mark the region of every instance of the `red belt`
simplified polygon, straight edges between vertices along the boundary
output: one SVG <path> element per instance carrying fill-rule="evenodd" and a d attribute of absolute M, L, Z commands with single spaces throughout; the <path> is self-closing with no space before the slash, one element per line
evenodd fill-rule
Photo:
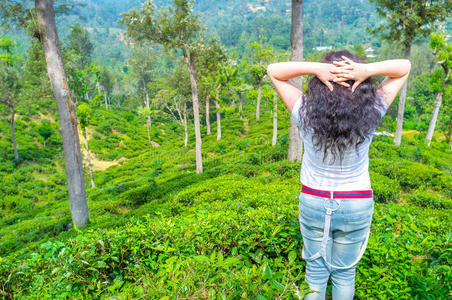
<path fill-rule="evenodd" d="M 334 199 L 343 198 L 372 198 L 373 196 L 373 191 L 371 190 L 363 190 L 341 191 L 333 191 L 314 189 L 309 187 L 305 185 L 302 185 L 301 193 L 304 193 L 316 196 L 330 198 L 336 198 Z"/>

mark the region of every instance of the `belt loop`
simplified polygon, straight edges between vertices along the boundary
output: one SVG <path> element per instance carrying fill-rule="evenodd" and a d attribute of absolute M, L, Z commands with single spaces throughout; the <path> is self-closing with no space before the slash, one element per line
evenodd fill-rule
<path fill-rule="evenodd" d="M 330 191 L 330 198 L 333 199 L 333 191 Z"/>

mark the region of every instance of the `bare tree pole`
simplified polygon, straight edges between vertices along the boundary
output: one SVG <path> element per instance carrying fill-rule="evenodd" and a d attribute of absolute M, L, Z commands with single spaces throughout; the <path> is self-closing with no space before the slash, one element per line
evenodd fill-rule
<path fill-rule="evenodd" d="M 184 107 L 183 116 L 184 134 L 184 146 L 187 147 L 188 143 L 188 133 L 187 116 L 187 103 L 185 99 L 184 100 Z"/>
<path fill-rule="evenodd" d="M 239 106 L 240 120 L 242 120 L 242 114 L 243 102 L 242 93 L 243 92 L 239 91 L 239 100 L 240 98 Z"/>
<path fill-rule="evenodd" d="M 426 142 L 428 146 L 430 146 L 433 135 L 435 128 L 439 112 L 442 102 L 443 91 L 444 89 L 445 90 L 448 84 L 451 72 L 451 69 L 448 69 L 445 78 L 443 82 L 443 89 L 442 91 L 438 91 L 436 95 L 433 112 L 432 113 L 432 117 L 430 121 L 427 133 L 425 138 L 425 142 Z"/>
<path fill-rule="evenodd" d="M 87 159 L 89 172 L 91 184 L 92 188 L 95 188 L 95 184 L 93 176 L 93 172 L 92 167 L 91 158 L 88 141 L 86 129 L 86 127 L 83 127 L 82 130 L 85 142 L 85 148 L 87 155 Z"/>
<path fill-rule="evenodd" d="M 202 143 L 200 129 L 199 110 L 198 91 L 197 80 L 197 76 L 195 64 L 195 56 L 192 49 L 188 49 L 188 52 L 184 47 L 183 52 L 184 59 L 189 72 L 192 94 L 193 109 L 194 117 L 195 137 L 196 171 L 198 174 L 203 172 L 202 157 Z"/>
<path fill-rule="evenodd" d="M 397 126 L 393 141 L 395 145 L 400 145 L 402 136 L 403 124 L 404 111 L 406 99 L 407 89 L 407 85 L 408 81 L 405 81 L 405 82 L 401 90 L 398 103 L 398 111 L 396 121 L 397 119 Z M 411 41 L 406 44 L 405 45 L 405 58 L 409 60 L 411 49 Z"/>
<path fill-rule="evenodd" d="M 145 106 L 147 110 L 147 126 L 148 140 L 151 145 L 150 129 L 151 127 L 151 120 L 149 110 L 150 108 L 149 93 L 147 86 L 148 85 L 144 82 L 143 81 L 144 86 L 145 102 Z"/>
<path fill-rule="evenodd" d="M 210 135 L 211 131 L 210 124 L 210 92 L 208 91 L 206 95 L 206 119 L 207 135 Z"/>
<path fill-rule="evenodd" d="M 275 90 L 273 94 L 274 96 L 274 100 L 273 117 L 273 133 L 272 142 L 272 146 L 275 146 L 277 141 L 277 105 L 278 99 L 276 93 L 276 91 Z"/>
<path fill-rule="evenodd" d="M 262 93 L 262 78 L 258 83 L 258 93 L 257 97 L 256 112 L 256 120 L 259 120 L 260 118 L 260 105 Z"/>
<path fill-rule="evenodd" d="M 12 138 L 12 140 L 14 151 L 14 156 L 17 161 L 19 158 L 18 154 L 16 141 L 15 134 L 15 107 L 12 107 L 11 117 L 10 122 L 10 126 Z"/>
<path fill-rule="evenodd" d="M 292 0 L 292 6 L 291 35 L 292 61 L 303 61 L 303 0 Z M 290 116 L 289 138 L 288 157 L 288 161 L 301 161 L 302 155 L 303 146 L 302 141 L 299 134 L 297 125 L 295 120 Z M 302 86 L 302 80 L 301 76 L 296 78 L 292 79 L 295 85 L 301 88 Z"/>
<path fill-rule="evenodd" d="M 217 127 L 217 140 L 220 140 L 221 138 L 221 117 L 220 110 L 219 97 L 219 93 L 222 85 L 220 83 L 216 89 L 216 96 L 215 103 L 216 109 Z"/>
<path fill-rule="evenodd" d="M 66 170 L 70 208 L 72 219 L 75 225 L 80 228 L 85 226 L 89 220 L 89 212 L 86 199 L 86 194 L 84 182 L 83 170 L 75 110 L 68 86 L 61 53 L 55 20 L 55 13 L 53 4 L 53 0 L 35 0 L 35 5 L 39 26 L 39 37 L 44 49 L 48 72 L 58 110 L 60 127 L 60 131 L 62 136 Z"/>

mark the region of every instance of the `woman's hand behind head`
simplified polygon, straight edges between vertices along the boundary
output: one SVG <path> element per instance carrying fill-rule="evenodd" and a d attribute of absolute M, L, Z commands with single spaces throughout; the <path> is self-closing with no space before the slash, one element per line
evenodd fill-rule
<path fill-rule="evenodd" d="M 325 63 L 321 63 L 319 68 L 316 72 L 315 74 L 318 79 L 328 87 L 331 92 L 333 91 L 333 86 L 331 82 L 335 82 L 346 87 L 347 87 L 351 86 L 349 84 L 343 81 L 338 81 L 340 78 L 332 72 L 336 69 L 336 68 L 334 64 Z"/>
<path fill-rule="evenodd" d="M 332 81 L 340 84 L 349 80 L 353 80 L 355 81 L 352 87 L 352 92 L 354 92 L 360 83 L 366 80 L 369 76 L 369 72 L 367 71 L 366 64 L 362 63 L 357 63 L 346 57 L 342 55 L 342 61 L 333 61 L 334 69 L 330 72 L 337 77 Z"/>

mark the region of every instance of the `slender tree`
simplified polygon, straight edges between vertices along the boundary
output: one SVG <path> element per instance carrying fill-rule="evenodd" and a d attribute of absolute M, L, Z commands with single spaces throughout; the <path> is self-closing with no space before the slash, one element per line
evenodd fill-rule
<path fill-rule="evenodd" d="M 66 173 L 67 177 L 70 208 L 73 222 L 78 227 L 82 227 L 86 225 L 89 220 L 89 214 L 84 183 L 83 169 L 75 109 L 68 86 L 61 53 L 55 20 L 55 14 L 52 0 L 35 0 L 35 5 L 38 22 L 38 29 L 37 36 L 43 45 L 47 65 L 47 69 L 58 110 L 61 134 L 62 134 Z"/>
<path fill-rule="evenodd" d="M 219 83 L 217 81 L 218 70 L 222 63 L 226 61 L 227 58 L 225 50 L 218 37 L 214 34 L 209 40 L 205 47 L 202 50 L 197 57 L 198 72 L 201 80 L 201 89 L 205 94 L 206 125 L 208 136 L 211 132 L 210 127 L 210 100 L 212 96 L 212 92 L 215 91 L 216 99 L 218 99 L 220 88 L 218 88 Z M 218 121 L 218 111 L 217 113 L 217 123 Z M 218 106 L 216 102 L 216 107 Z"/>
<path fill-rule="evenodd" d="M 127 13 L 122 13 L 121 23 L 127 26 L 128 30 L 128 35 L 138 41 L 146 40 L 155 42 L 164 46 L 166 50 L 179 50 L 182 52 L 184 59 L 190 78 L 196 144 L 195 148 L 196 152 L 196 172 L 201 174 L 203 170 L 202 159 L 202 143 L 200 129 L 198 92 L 198 83 L 196 65 L 196 55 L 202 47 L 201 38 L 203 28 L 200 23 L 199 16 L 193 13 L 193 0 L 173 0 L 174 5 L 157 11 L 152 1 L 147 0 L 140 11 L 132 10 Z"/>
<path fill-rule="evenodd" d="M 265 77 L 267 73 L 265 68 L 273 57 L 273 47 L 268 47 L 258 42 L 254 42 L 249 45 L 252 51 L 251 60 L 251 64 L 249 65 L 248 74 L 249 81 L 254 85 L 257 85 L 256 114 L 256 120 L 260 120 L 260 107 L 262 95 L 262 86 L 264 82 Z M 263 37 L 261 40 L 265 40 Z"/>
<path fill-rule="evenodd" d="M 150 131 L 151 127 L 150 102 L 148 85 L 152 79 L 152 76 L 155 63 L 155 54 L 150 51 L 150 47 L 145 45 L 136 45 L 132 52 L 132 57 L 129 61 L 129 65 L 130 64 L 134 73 L 136 80 L 141 87 L 144 95 L 144 105 L 147 112 L 146 116 L 147 124 L 148 141 L 151 145 Z"/>
<path fill-rule="evenodd" d="M 91 159 L 90 153 L 87 133 L 86 129 L 90 122 L 92 112 L 88 104 L 84 102 L 77 107 L 77 114 L 80 120 L 80 126 L 82 130 L 83 135 L 85 144 L 85 148 L 87 156 L 88 167 L 91 184 L 92 187 L 95 188 L 95 184 L 93 175 Z"/>
<path fill-rule="evenodd" d="M 376 9 L 379 15 L 386 19 L 386 23 L 378 26 L 372 29 L 368 28 L 371 33 L 391 43 L 400 42 L 404 48 L 404 57 L 408 59 L 410 55 L 412 43 L 422 37 L 428 37 L 430 33 L 434 30 L 438 21 L 444 21 L 446 17 L 450 16 L 452 11 L 452 1 L 445 0 L 369 0 L 376 4 Z M 407 83 L 406 81 L 400 93 L 399 99 L 397 119 L 397 128 L 394 137 L 394 143 L 400 146 L 402 134 L 404 111 L 407 88 Z"/>
<path fill-rule="evenodd" d="M 427 133 L 425 138 L 425 142 L 430 146 L 431 140 L 434 132 L 443 98 L 443 94 L 446 93 L 450 97 L 452 93 L 452 89 L 449 84 L 450 80 L 450 76 L 452 65 L 452 44 L 446 42 L 444 35 L 432 34 L 430 43 L 433 50 L 433 52 L 437 59 L 436 63 L 437 62 L 441 68 L 437 68 L 436 72 L 441 75 L 433 77 L 436 79 L 433 85 L 436 92 L 436 96 L 433 110 L 432 115 Z M 449 127 L 452 126 L 449 123 Z"/>
<path fill-rule="evenodd" d="M 228 91 L 232 97 L 230 98 L 234 98 L 234 92 L 232 86 L 238 85 L 238 73 L 233 61 L 228 59 L 227 61 L 220 63 L 217 70 L 217 75 L 215 76 L 217 79 L 216 87 L 215 103 L 216 107 L 217 123 L 217 140 L 221 140 L 221 109 L 220 105 L 224 102 L 220 99 L 220 91 L 222 88 Z"/>
<path fill-rule="evenodd" d="M 272 142 L 272 146 L 275 146 L 277 141 L 277 109 L 278 97 L 276 91 L 274 91 L 273 94 L 273 105 L 274 103 L 273 112 L 273 131 Z"/>
<path fill-rule="evenodd" d="M 79 23 L 70 27 L 71 31 L 67 37 L 68 41 L 67 47 L 75 53 L 77 54 L 77 68 L 81 70 L 88 68 L 91 62 L 91 58 L 94 47 L 91 41 L 89 36 L 89 32 L 82 26 Z"/>
<path fill-rule="evenodd" d="M 156 95 L 154 101 L 157 107 L 167 111 L 173 117 L 177 124 L 184 127 L 184 147 L 187 147 L 188 143 L 188 122 L 187 99 L 189 99 L 191 94 L 189 75 L 185 66 L 184 63 L 179 61 L 176 65 L 174 69 L 164 81 L 164 84 Z"/>
<path fill-rule="evenodd" d="M 292 53 L 292 61 L 303 61 L 303 0 L 292 0 L 292 7 L 291 12 L 292 16 L 291 23 L 291 32 L 290 36 Z M 291 115 L 290 117 L 289 128 L 289 139 L 288 154 L 287 159 L 290 161 L 301 161 L 303 148 L 302 140 L 301 140 L 296 122 Z M 302 77 L 299 77 L 292 79 L 293 83 L 301 89 L 302 85 Z"/>
<path fill-rule="evenodd" d="M 6 106 L 10 116 L 9 121 L 15 160 L 19 160 L 19 158 L 15 134 L 15 118 L 16 108 L 18 104 L 19 94 L 22 88 L 19 82 L 19 73 L 17 69 L 17 63 L 19 59 L 14 53 L 14 49 L 17 45 L 10 39 L 2 38 L 0 40 L 0 103 Z"/>

